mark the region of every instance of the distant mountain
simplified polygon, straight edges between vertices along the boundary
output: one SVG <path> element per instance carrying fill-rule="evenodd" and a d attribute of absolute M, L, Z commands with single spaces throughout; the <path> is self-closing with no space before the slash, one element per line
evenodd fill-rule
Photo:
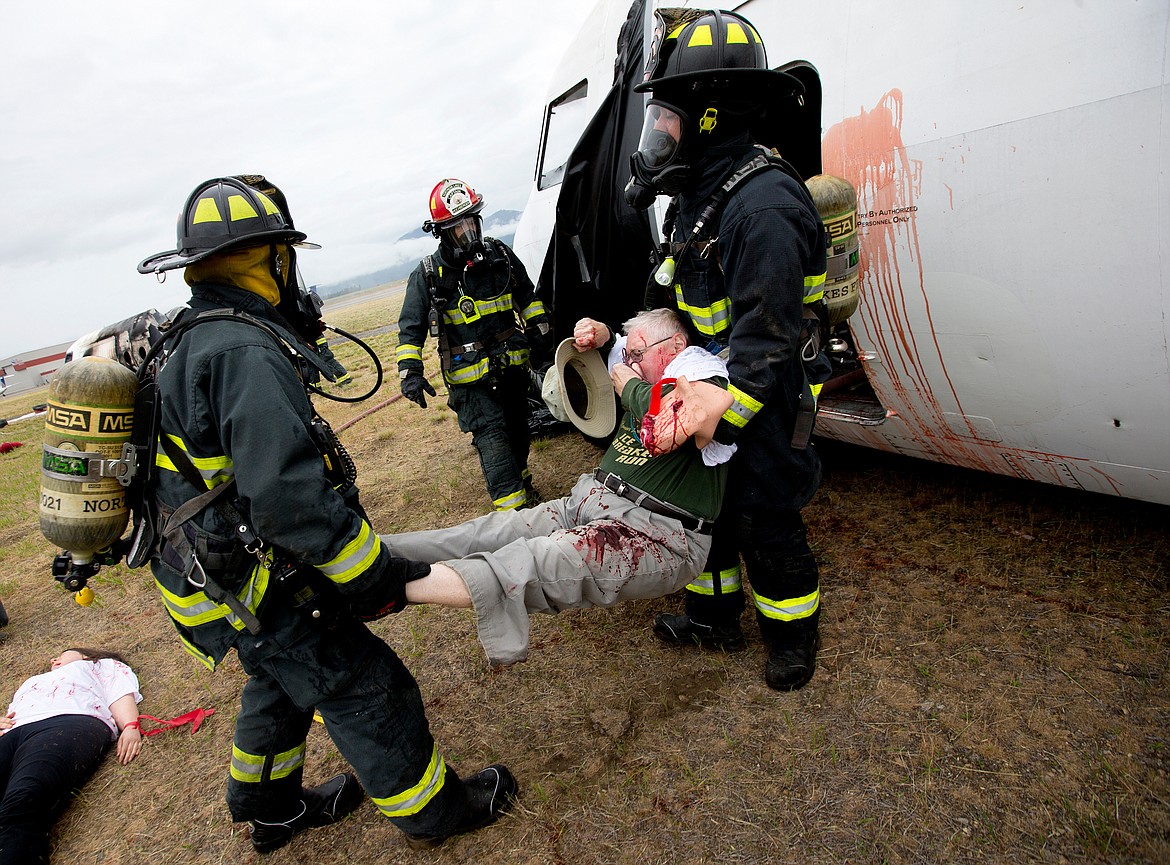
<path fill-rule="evenodd" d="M 322 298 L 328 298 L 400 280 L 406 279 L 418 264 L 419 259 L 412 259 L 405 262 L 375 271 L 332 283 L 315 285 L 315 289 Z M 512 245 L 516 226 L 521 216 L 521 212 L 512 210 L 500 210 L 484 217 L 484 233 Z M 398 241 L 414 240 L 428 236 L 420 228 L 401 236 Z"/>

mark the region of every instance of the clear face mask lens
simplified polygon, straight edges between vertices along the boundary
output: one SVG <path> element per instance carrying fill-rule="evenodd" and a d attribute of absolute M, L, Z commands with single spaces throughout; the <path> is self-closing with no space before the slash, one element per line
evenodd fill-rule
<path fill-rule="evenodd" d="M 682 125 L 680 115 L 663 106 L 651 105 L 647 111 L 639 146 L 639 150 L 648 168 L 656 168 L 668 165 L 678 151 Z"/>

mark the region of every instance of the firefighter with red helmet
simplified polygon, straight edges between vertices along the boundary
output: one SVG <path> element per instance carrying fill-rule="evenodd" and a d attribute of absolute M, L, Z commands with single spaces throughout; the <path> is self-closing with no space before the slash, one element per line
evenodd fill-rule
<path fill-rule="evenodd" d="M 667 254 L 653 281 L 666 292 L 659 302 L 677 307 L 690 322 L 692 340 L 716 352 L 727 350 L 732 404 L 718 424 L 715 440 L 736 447 L 723 508 L 704 573 L 687 586 L 685 613 L 657 615 L 654 634 L 672 644 L 739 649 L 745 642 L 739 619 L 745 604 L 740 565 L 741 555 L 751 582 L 760 633 L 769 650 L 764 672 L 767 685 L 782 692 L 802 687 L 814 675 L 820 608 L 819 575 L 800 512 L 818 488 L 821 464 L 807 437 L 823 368 L 809 374 L 818 351 L 802 359 L 822 295 L 826 266 L 826 243 L 820 216 L 796 171 L 754 142 L 751 127 L 769 107 L 783 104 L 803 89 L 795 78 L 768 68 L 763 41 L 751 23 L 735 12 L 684 10 L 670 21 L 659 15 L 645 80 L 633 89 L 650 93 L 641 143 L 631 158 L 632 174 L 625 198 L 636 209 L 648 207 L 660 193 L 674 197 L 663 222 Z"/>
<path fill-rule="evenodd" d="M 530 385 L 528 365 L 530 351 L 543 352 L 549 332 L 549 320 L 521 261 L 504 242 L 483 235 L 481 213 L 485 200 L 466 182 L 449 177 L 436 184 L 429 197 L 430 218 L 422 227 L 441 241 L 435 253 L 424 258 L 410 276 L 398 323 L 399 341 L 396 357 L 403 395 L 426 409 L 426 395 L 437 395 L 423 371 L 423 347 L 428 336 L 435 339 L 450 407 L 455 411 L 462 431 L 472 435 L 494 510 L 509 510 L 536 503 L 528 463 L 530 441 L 528 392 Z"/>

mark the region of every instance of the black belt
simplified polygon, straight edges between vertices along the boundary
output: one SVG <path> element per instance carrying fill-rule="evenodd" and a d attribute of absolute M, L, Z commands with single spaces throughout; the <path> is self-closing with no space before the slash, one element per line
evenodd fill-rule
<path fill-rule="evenodd" d="M 599 469 L 594 472 L 594 478 L 606 488 L 650 512 L 676 520 L 687 530 L 700 534 L 708 535 L 712 533 L 714 522 L 710 520 L 696 517 L 680 509 L 659 500 L 647 493 L 627 483 L 618 476 Z"/>

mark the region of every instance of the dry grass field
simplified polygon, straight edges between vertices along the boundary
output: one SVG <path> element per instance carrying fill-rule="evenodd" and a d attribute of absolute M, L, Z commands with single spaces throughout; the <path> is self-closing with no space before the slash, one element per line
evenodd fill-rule
<path fill-rule="evenodd" d="M 680 597 L 535 619 L 531 660 L 500 672 L 485 667 L 470 611 L 416 607 L 374 625 L 418 677 L 436 738 L 450 763 L 463 773 L 503 760 L 522 784 L 520 805 L 495 827 L 451 841 L 434 853 L 415 853 L 371 804 L 338 826 L 314 831 L 264 859 L 272 863 L 500 863 L 506 865 L 741 863 L 1164 863 L 1170 860 L 1170 584 L 1168 508 L 1070 492 L 822 443 L 826 480 L 806 514 L 823 574 L 822 650 L 812 684 L 793 695 L 771 692 L 762 681 L 764 650 L 756 638 L 739 654 L 677 651 L 654 640 L 649 626 L 654 610 L 681 608 Z M 93 581 L 98 603 L 82 609 L 48 575 L 53 550 L 39 533 L 36 514 L 41 426 L 35 419 L 0 430 L 0 439 L 26 445 L 0 458 L 0 594 L 13 622 L 0 632 L 0 690 L 6 696 L 69 644 L 121 649 L 141 676 L 144 713 L 168 718 L 197 707 L 216 709 L 197 734 L 175 730 L 148 740 L 142 757 L 127 768 L 108 758 L 57 826 L 55 863 L 183 865 L 261 861 L 222 802 L 242 672 L 233 657 L 211 675 L 181 651 L 146 570 L 106 569 Z M 317 402 L 357 461 L 364 501 L 377 529 L 386 532 L 447 525 L 486 511 L 489 504 L 473 449 L 440 397 L 426 411 L 396 396 L 392 333 L 369 340 L 391 371 L 379 394 L 359 405 Z M 575 433 L 536 443 L 531 462 L 537 486 L 546 497 L 561 496 L 601 452 Z M 359 334 L 395 320 L 400 297 L 383 293 L 329 319 Z M 307 776 L 313 784 L 345 766 L 322 728 L 313 726 Z M 0 399 L 0 415 L 10 418 L 46 395 Z M 342 349 L 362 388 L 374 371 Z"/>

